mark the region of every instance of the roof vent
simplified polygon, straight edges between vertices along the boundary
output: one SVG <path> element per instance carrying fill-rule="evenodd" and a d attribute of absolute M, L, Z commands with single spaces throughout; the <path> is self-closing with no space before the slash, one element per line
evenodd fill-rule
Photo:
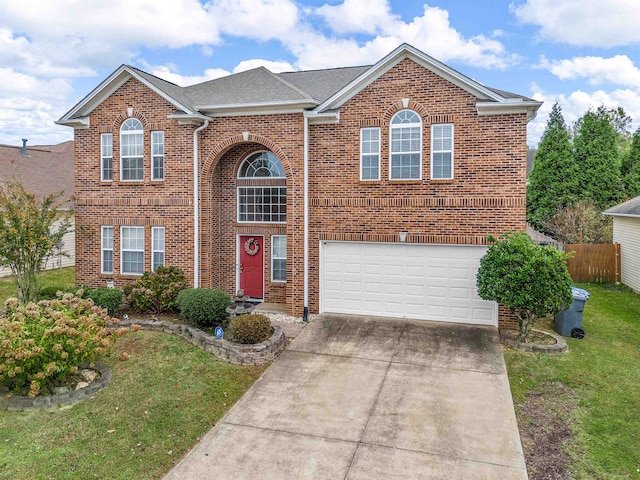
<path fill-rule="evenodd" d="M 22 143 L 23 143 L 22 147 L 21 154 L 26 157 L 29 156 L 27 152 L 27 148 L 26 146 L 28 139 L 22 139 Z"/>

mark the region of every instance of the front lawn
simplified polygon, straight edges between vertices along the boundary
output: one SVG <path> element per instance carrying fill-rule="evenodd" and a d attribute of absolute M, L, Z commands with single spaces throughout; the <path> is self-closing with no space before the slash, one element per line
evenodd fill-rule
<path fill-rule="evenodd" d="M 583 324 L 586 335 L 582 340 L 567 338 L 570 353 L 561 355 L 528 354 L 505 349 L 505 357 L 525 451 L 532 448 L 532 438 L 537 437 L 538 450 L 559 439 L 559 445 L 552 445 L 548 452 L 539 452 L 539 462 L 527 463 L 531 480 L 566 477 L 544 472 L 545 465 L 550 466 L 555 453 L 565 451 L 568 455 L 568 468 L 575 479 L 617 479 L 640 478 L 640 361 L 640 296 L 623 286 L 590 284 L 580 284 L 592 294 L 584 310 Z"/>
<path fill-rule="evenodd" d="M 111 384 L 90 399 L 73 407 L 48 411 L 14 412 L 0 412 L 0 479 L 116 479 L 131 480 L 160 478 L 209 430 L 255 381 L 267 366 L 243 367 L 228 364 L 177 337 L 155 332 L 139 331 L 118 339 L 116 353 L 106 362 L 113 371 Z M 129 353 L 129 361 L 118 361 L 117 352 Z"/>

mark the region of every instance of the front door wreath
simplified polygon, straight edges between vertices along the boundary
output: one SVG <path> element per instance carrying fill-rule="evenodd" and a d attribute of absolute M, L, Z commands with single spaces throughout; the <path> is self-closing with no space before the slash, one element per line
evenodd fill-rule
<path fill-rule="evenodd" d="M 259 251 L 260 248 L 259 243 L 256 239 L 252 237 L 247 240 L 244 244 L 244 250 L 247 254 L 251 256 L 255 256 Z"/>

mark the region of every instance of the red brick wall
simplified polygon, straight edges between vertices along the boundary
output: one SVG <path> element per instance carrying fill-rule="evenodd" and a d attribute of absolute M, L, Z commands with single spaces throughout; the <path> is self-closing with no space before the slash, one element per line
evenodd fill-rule
<path fill-rule="evenodd" d="M 310 311 L 317 312 L 319 295 L 319 240 L 398 241 L 398 231 L 408 231 L 408 242 L 470 244 L 485 243 L 485 235 L 525 230 L 525 187 L 526 121 L 525 114 L 478 117 L 475 97 L 407 59 L 403 61 L 341 106 L 339 125 L 310 125 Z M 119 270 L 119 225 L 146 225 L 145 259 L 150 269 L 150 226 L 165 225 L 166 264 L 182 267 L 190 281 L 193 277 L 193 213 L 192 198 L 193 126 L 181 126 L 165 117 L 175 109 L 169 103 L 133 79 L 128 81 L 91 113 L 91 128 L 76 131 L 77 258 L 78 283 L 103 286 L 107 279 L 114 279 L 118 285 L 132 278 L 117 275 L 100 276 L 100 225 L 114 225 L 114 265 Z M 288 312 L 301 316 L 303 304 L 303 115 L 299 113 L 215 118 L 200 135 L 201 190 L 200 263 L 201 285 L 236 292 L 237 235 L 249 234 L 265 236 L 265 301 L 286 302 Z M 241 161 L 256 150 L 272 150 L 285 166 L 288 200 L 286 225 L 248 224 L 236 222 L 237 171 Z M 414 181 L 389 181 L 389 120 L 408 97 L 410 107 L 419 113 L 423 121 L 422 179 Z M 145 177 L 143 182 L 119 182 L 119 129 L 130 106 L 145 128 Z M 430 125 L 446 122 L 454 123 L 454 180 L 430 180 Z M 381 181 L 359 181 L 359 138 L 361 126 L 381 126 Z M 287 285 L 270 282 L 270 238 L 271 234 L 287 234 Z M 165 182 L 150 181 L 150 130 L 165 130 Z M 112 131 L 114 144 L 114 182 L 100 182 L 100 135 Z M 501 308 L 501 323 L 508 319 Z"/>

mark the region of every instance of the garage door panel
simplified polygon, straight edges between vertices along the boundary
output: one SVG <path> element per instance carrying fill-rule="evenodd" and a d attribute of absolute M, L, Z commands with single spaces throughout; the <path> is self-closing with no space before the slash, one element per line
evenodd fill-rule
<path fill-rule="evenodd" d="M 321 256 L 321 309 L 326 312 L 389 316 L 456 322 L 497 325 L 497 304 L 480 299 L 474 283 L 480 260 L 487 247 L 450 245 L 432 245 L 343 242 L 323 242 Z"/>

